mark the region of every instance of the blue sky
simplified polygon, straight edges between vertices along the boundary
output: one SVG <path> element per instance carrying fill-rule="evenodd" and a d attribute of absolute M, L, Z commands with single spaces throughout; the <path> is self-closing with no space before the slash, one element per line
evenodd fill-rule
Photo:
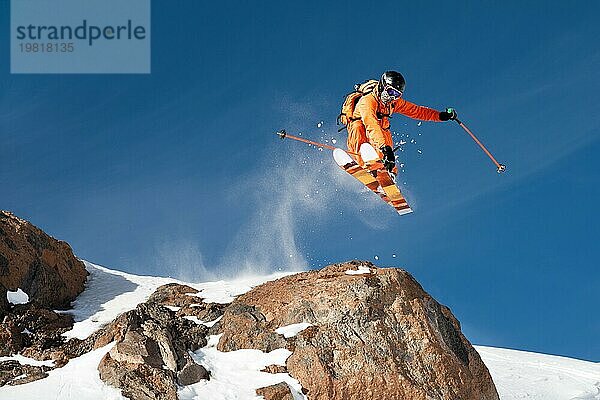
<path fill-rule="evenodd" d="M 9 2 L 0 2 L 0 131 L 0 207 L 28 219 L 57 238 L 68 241 L 81 258 L 138 274 L 167 275 L 196 280 L 298 267 L 311 268 L 355 258 L 408 269 L 434 297 L 451 308 L 474 343 L 600 360 L 598 298 L 600 253 L 597 207 L 600 197 L 597 154 L 600 149 L 599 75 L 600 55 L 597 3 L 507 2 L 404 4 L 397 2 L 326 4 L 319 2 L 208 3 L 191 1 L 152 2 L 152 73 L 148 75 L 10 75 L 9 70 Z M 508 167 L 508 173 L 498 177 L 492 164 L 459 127 L 452 123 L 417 123 L 399 115 L 391 120 L 397 139 L 413 138 L 399 155 L 405 167 L 400 180 L 416 213 L 401 218 L 336 168 L 330 153 L 276 138 L 273 132 L 282 128 L 318 140 L 345 142 L 334 123 L 342 98 L 356 82 L 379 76 L 387 68 L 400 70 L 407 79 L 406 99 L 438 109 L 454 105 L 460 117 Z"/>

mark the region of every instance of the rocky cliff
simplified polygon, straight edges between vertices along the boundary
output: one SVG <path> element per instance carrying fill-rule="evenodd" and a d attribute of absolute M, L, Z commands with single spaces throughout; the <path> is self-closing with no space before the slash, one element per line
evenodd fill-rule
<path fill-rule="evenodd" d="M 132 399 L 176 399 L 181 391 L 211 381 L 213 372 L 218 380 L 225 367 L 213 364 L 218 354 L 283 354 L 283 358 L 271 365 L 265 363 L 261 368 L 263 387 L 253 386 L 250 392 L 269 400 L 306 398 L 311 400 L 344 399 L 497 400 L 498 395 L 488 371 L 475 350 L 461 332 L 460 325 L 449 309 L 428 295 L 408 272 L 395 268 L 378 268 L 369 262 L 357 261 L 331 265 L 320 270 L 290 275 L 239 291 L 235 299 L 210 300 L 204 290 L 177 283 L 156 285 L 112 321 L 98 328 L 86 338 L 68 338 L 63 334 L 73 328 L 73 316 L 52 310 L 57 306 L 66 306 L 83 287 L 85 273 L 66 243 L 56 241 L 28 223 L 2 211 L 0 215 L 0 261 L 4 267 L 0 288 L 3 317 L 0 329 L 0 356 L 18 354 L 38 360 L 52 360 L 38 365 L 24 365 L 15 357 L 0 362 L 0 398 L 3 389 L 45 378 L 50 370 L 60 368 L 93 351 L 105 349 L 98 365 L 98 376 L 108 385 L 118 388 L 123 396 Z M 5 287 L 13 291 L 17 288 L 25 290 L 32 301 L 26 304 L 8 305 Z M 105 289 L 121 281 L 126 294 L 136 289 L 134 282 L 105 273 L 113 284 L 99 284 Z M 101 309 L 110 298 L 103 295 L 98 303 Z M 211 363 L 202 358 L 208 355 L 214 357 Z M 203 287 L 216 287 L 214 282 Z"/>
<path fill-rule="evenodd" d="M 219 323 L 222 334 L 218 346 L 221 351 L 232 351 L 245 348 L 252 348 L 270 351 L 284 346 L 293 352 L 285 364 L 289 373 L 299 381 L 310 399 L 455 399 L 470 400 L 499 399 L 488 371 L 475 350 L 461 332 L 459 323 L 447 307 L 441 305 L 425 292 L 413 277 L 406 271 L 394 268 L 380 269 L 367 262 L 355 261 L 329 266 L 319 271 L 304 272 L 266 283 L 237 298 L 226 310 Z M 280 327 L 302 323 L 309 326 L 296 335 L 287 339 L 275 331 Z"/>
<path fill-rule="evenodd" d="M 83 263 L 74 256 L 71 247 L 65 242 L 54 239 L 30 223 L 6 211 L 0 211 L 0 293 L 6 289 L 14 291 L 20 288 L 29 296 L 29 300 L 47 307 L 64 308 L 83 291 L 87 274 Z M 1 300 L 0 307 L 4 307 Z"/>

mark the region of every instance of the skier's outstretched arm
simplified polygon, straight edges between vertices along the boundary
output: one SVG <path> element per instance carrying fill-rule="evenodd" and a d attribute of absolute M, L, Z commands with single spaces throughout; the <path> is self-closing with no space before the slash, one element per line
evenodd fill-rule
<path fill-rule="evenodd" d="M 394 112 L 402 114 L 411 118 L 419 120 L 441 122 L 442 120 L 439 111 L 423 106 L 417 105 L 408 101 L 404 99 L 399 99 L 396 103 L 394 107 Z"/>

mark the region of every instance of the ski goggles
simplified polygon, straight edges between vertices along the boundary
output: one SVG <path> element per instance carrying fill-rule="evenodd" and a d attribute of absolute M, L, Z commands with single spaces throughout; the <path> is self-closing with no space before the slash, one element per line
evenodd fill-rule
<path fill-rule="evenodd" d="M 390 86 L 388 86 L 384 88 L 384 90 L 387 94 L 389 96 L 394 100 L 399 98 L 402 97 L 403 93 L 400 91 Z"/>

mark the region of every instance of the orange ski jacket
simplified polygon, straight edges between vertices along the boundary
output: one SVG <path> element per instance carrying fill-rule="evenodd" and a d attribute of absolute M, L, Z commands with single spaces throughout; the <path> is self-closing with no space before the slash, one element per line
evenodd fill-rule
<path fill-rule="evenodd" d="M 426 107 L 417 105 L 401 98 L 385 106 L 373 92 L 361 97 L 356 106 L 352 118 L 352 125 L 360 123 L 363 124 L 367 140 L 377 149 L 384 145 L 394 146 L 391 135 L 389 117 L 394 113 L 399 113 L 414 119 L 429 121 L 441 122 L 439 115 L 439 111 Z M 359 144 L 355 142 L 353 147 Z M 362 131 L 361 127 L 356 127 Z"/>

